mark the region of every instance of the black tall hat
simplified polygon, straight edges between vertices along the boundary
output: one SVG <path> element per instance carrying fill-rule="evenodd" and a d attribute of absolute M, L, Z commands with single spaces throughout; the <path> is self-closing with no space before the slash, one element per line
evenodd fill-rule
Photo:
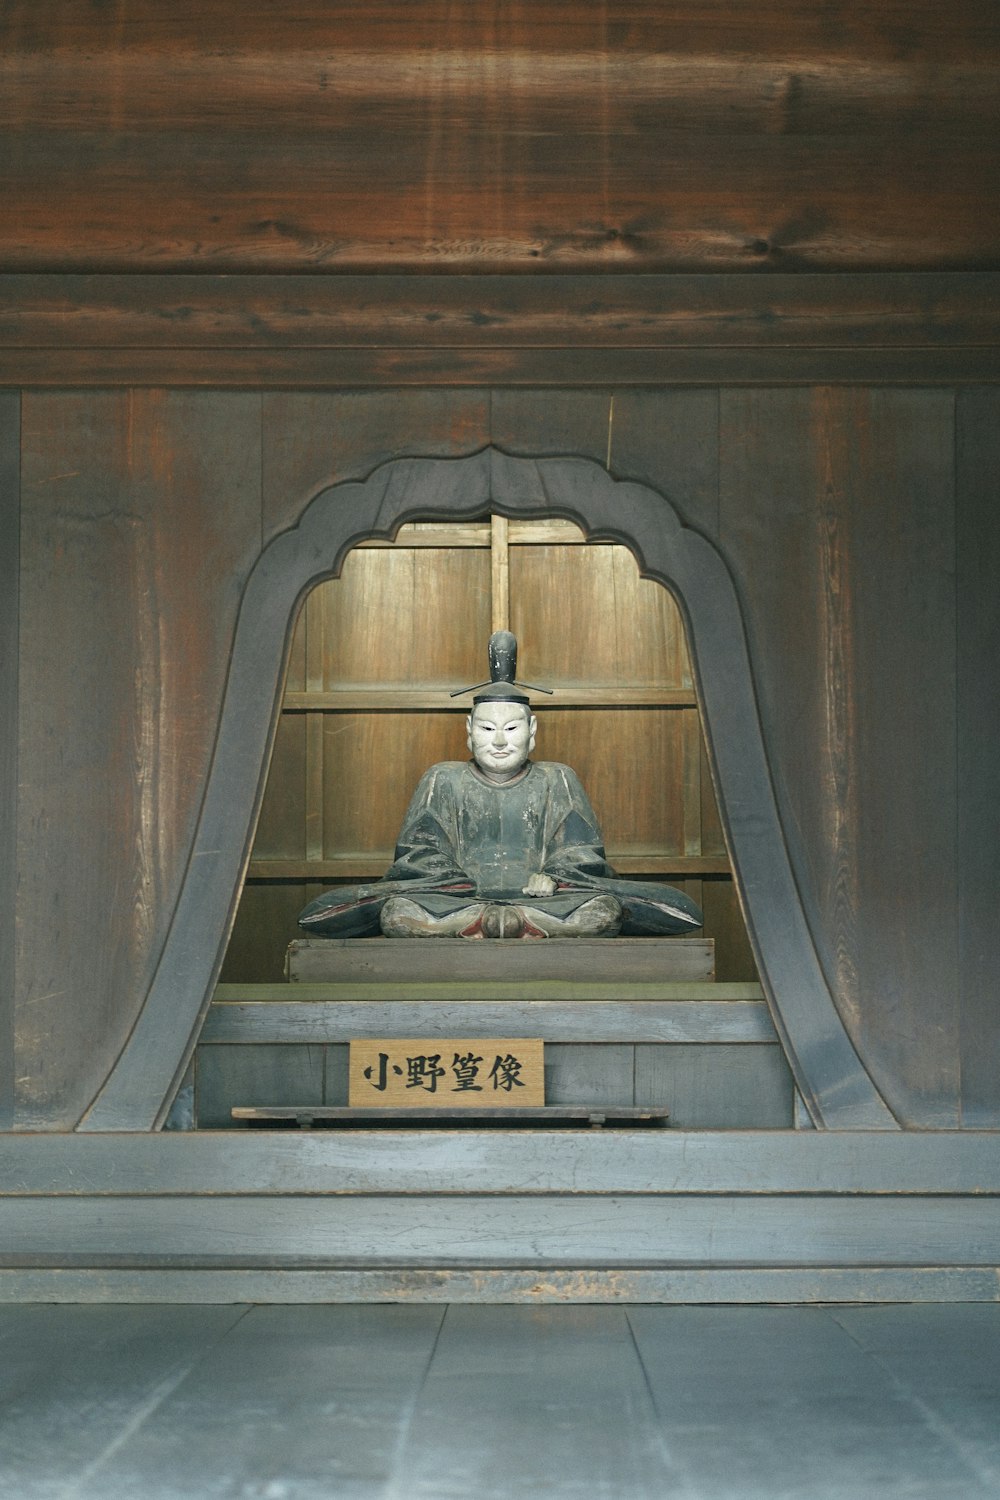
<path fill-rule="evenodd" d="M 474 705 L 484 702 L 503 702 L 530 703 L 525 689 L 551 695 L 553 690 L 516 682 L 517 646 L 516 638 L 509 630 L 495 631 L 488 643 L 488 656 L 490 671 L 490 682 L 454 691 L 450 696 L 456 697 L 472 691 Z"/>

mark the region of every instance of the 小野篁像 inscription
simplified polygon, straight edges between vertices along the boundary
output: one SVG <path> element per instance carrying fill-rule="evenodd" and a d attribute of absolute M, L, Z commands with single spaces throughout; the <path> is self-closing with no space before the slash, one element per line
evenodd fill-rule
<path fill-rule="evenodd" d="M 349 1103 L 351 1107 L 539 1107 L 544 1105 L 544 1043 L 538 1039 L 388 1039 L 352 1039 L 349 1060 Z"/>

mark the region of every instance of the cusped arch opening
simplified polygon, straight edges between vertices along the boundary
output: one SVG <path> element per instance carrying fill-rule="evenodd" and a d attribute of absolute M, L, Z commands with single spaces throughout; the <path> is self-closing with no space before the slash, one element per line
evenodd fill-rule
<path fill-rule="evenodd" d="M 335 485 L 315 496 L 297 527 L 274 540 L 263 552 L 246 586 L 236 634 L 217 747 L 189 868 L 154 982 L 136 1029 L 80 1129 L 143 1130 L 161 1125 L 198 1037 L 223 956 L 245 873 L 280 707 L 279 698 L 298 604 L 318 581 L 337 574 L 351 549 L 370 537 L 391 537 L 406 523 L 422 518 L 456 522 L 495 513 L 511 520 L 564 518 L 580 526 L 587 535 L 623 543 L 636 558 L 644 576 L 664 585 L 679 602 L 688 630 L 716 785 L 758 964 L 779 1036 L 813 1123 L 848 1128 L 893 1128 L 894 1123 L 850 1043 L 820 969 L 797 894 L 771 788 L 738 601 L 723 559 L 706 539 L 683 527 L 668 501 L 644 485 L 617 481 L 590 459 L 520 459 L 491 448 L 465 459 L 396 459 L 364 480 Z"/>

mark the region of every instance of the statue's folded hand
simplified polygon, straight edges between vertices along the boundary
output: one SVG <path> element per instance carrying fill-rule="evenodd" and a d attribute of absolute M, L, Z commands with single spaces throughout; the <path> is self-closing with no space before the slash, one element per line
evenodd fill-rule
<path fill-rule="evenodd" d="M 543 873 L 535 873 L 530 876 L 527 883 L 523 888 L 523 894 L 530 896 L 543 897 L 551 896 L 556 891 L 556 880 Z"/>

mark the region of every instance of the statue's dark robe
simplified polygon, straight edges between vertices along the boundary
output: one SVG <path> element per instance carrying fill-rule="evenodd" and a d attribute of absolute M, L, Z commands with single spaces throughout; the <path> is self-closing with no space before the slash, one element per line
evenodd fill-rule
<path fill-rule="evenodd" d="M 447 762 L 434 765 L 421 779 L 406 814 L 391 867 L 380 882 L 328 891 L 308 905 L 299 917 L 300 926 L 312 934 L 341 937 L 378 935 L 381 906 L 392 895 L 407 895 L 433 916 L 442 916 L 482 900 L 535 907 L 563 919 L 598 892 L 611 892 L 624 906 L 623 935 L 668 935 L 693 931 L 703 924 L 698 905 L 674 887 L 619 878 L 607 861 L 597 820 L 582 785 L 571 768 L 557 763 L 528 763 L 518 777 L 496 784 L 481 773 L 474 762 Z M 546 898 L 522 894 L 531 875 L 541 873 L 556 880 L 556 892 Z"/>

